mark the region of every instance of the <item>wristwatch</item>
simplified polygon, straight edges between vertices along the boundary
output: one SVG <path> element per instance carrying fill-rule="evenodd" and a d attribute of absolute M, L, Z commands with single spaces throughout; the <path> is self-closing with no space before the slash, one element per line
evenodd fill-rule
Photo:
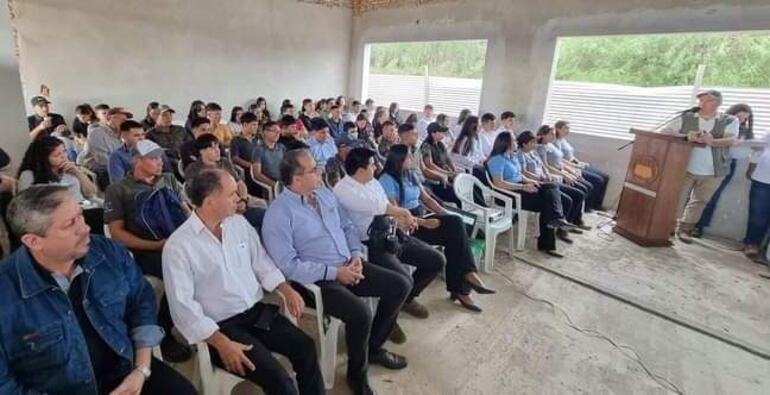
<path fill-rule="evenodd" d="M 149 379 L 152 373 L 150 368 L 147 366 L 143 365 L 139 365 L 134 368 L 134 370 L 139 372 L 140 373 L 144 376 L 145 380 Z"/>

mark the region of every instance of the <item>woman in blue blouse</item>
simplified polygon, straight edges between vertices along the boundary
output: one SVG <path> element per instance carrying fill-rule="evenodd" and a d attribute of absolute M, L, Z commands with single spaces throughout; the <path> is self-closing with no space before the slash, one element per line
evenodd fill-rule
<path fill-rule="evenodd" d="M 600 210 L 606 193 L 609 177 L 606 173 L 588 163 L 581 161 L 576 157 L 574 148 L 567 140 L 570 130 L 570 126 L 568 122 L 564 121 L 559 121 L 554 124 L 555 138 L 552 144 L 562 152 L 565 160 L 576 167 L 581 170 L 582 176 L 594 187 L 594 196 L 593 201 L 587 202 L 588 208 Z"/>
<path fill-rule="evenodd" d="M 524 176 L 542 183 L 553 183 L 558 181 L 549 171 L 538 154 L 535 151 L 537 144 L 536 137 L 532 132 L 527 130 L 519 134 L 516 139 L 519 149 L 516 157 L 521 167 Z M 586 196 L 583 191 L 565 184 L 559 184 L 563 206 L 571 208 L 564 212 L 566 219 L 572 224 L 579 228 L 570 230 L 570 232 L 581 234 L 583 230 L 590 230 L 590 227 L 585 225 L 582 218 L 583 206 Z M 558 238 L 567 243 L 572 243 L 572 240 L 568 238 L 567 231 L 559 230 L 556 234 Z"/>
<path fill-rule="evenodd" d="M 464 308 L 480 313 L 482 309 L 475 305 L 470 295 L 471 290 L 484 294 L 495 292 L 486 287 L 477 274 L 477 270 L 470 247 L 464 223 L 460 217 L 447 214 L 443 207 L 425 191 L 411 169 L 413 160 L 406 145 L 399 144 L 391 147 L 382 173 L 379 180 L 388 198 L 392 204 L 408 209 L 417 219 L 418 228 L 411 235 L 429 244 L 443 246 L 446 259 L 446 284 L 452 300 L 458 300 Z M 425 219 L 427 209 L 435 215 Z"/>
<path fill-rule="evenodd" d="M 519 193 L 522 199 L 522 208 L 526 210 L 540 212 L 539 224 L 540 228 L 540 234 L 538 238 L 538 250 L 555 257 L 561 258 L 564 256 L 557 252 L 555 238 L 554 229 L 568 231 L 575 228 L 565 220 L 564 213 L 569 211 L 572 207 L 564 207 L 563 203 L 571 204 L 569 201 L 562 201 L 561 192 L 558 185 L 554 183 L 542 183 L 524 176 L 519 161 L 514 157 L 517 148 L 516 141 L 509 132 L 502 132 L 496 138 L 489 158 L 486 163 L 487 170 L 490 174 L 492 181 L 497 188 L 510 190 Z"/>
<path fill-rule="evenodd" d="M 580 190 L 586 195 L 586 212 L 590 212 L 595 206 L 595 202 L 597 195 L 592 184 L 582 177 L 582 171 L 576 167 L 565 159 L 564 153 L 554 144 L 555 138 L 554 129 L 548 125 L 543 125 L 538 129 L 537 134 L 538 143 L 536 150 L 547 167 L 553 172 L 562 176 L 565 184 Z"/>

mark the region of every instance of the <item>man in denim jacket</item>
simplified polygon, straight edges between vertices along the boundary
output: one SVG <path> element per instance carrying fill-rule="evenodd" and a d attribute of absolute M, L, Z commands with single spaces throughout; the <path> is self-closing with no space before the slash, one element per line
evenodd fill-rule
<path fill-rule="evenodd" d="M 163 330 L 156 325 L 155 295 L 126 249 L 104 237 L 90 235 L 77 202 L 69 196 L 65 187 L 40 185 L 32 187 L 20 193 L 10 204 L 7 215 L 12 229 L 24 245 L 0 263 L 0 349 L 0 393 L 39 394 L 105 394 L 111 392 L 137 394 L 194 394 L 195 390 L 189 382 L 171 368 L 152 357 L 151 350 L 163 337 Z"/>

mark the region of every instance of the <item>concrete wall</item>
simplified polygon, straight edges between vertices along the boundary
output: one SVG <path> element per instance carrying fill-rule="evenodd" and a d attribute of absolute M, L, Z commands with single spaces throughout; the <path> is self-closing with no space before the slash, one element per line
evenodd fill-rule
<path fill-rule="evenodd" d="M 481 111 L 499 112 L 510 109 L 522 116 L 524 126 L 531 128 L 539 125 L 545 108 L 558 36 L 565 36 L 703 31 L 763 30 L 770 28 L 770 4 L 765 0 L 718 1 L 708 0 L 572 0 L 543 0 L 535 2 L 520 0 L 460 0 L 413 7 L 386 9 L 369 13 L 354 19 L 349 94 L 360 97 L 365 44 L 383 42 L 465 39 L 488 39 L 488 50 L 481 99 Z M 615 148 L 623 144 L 623 140 L 576 134 L 572 137 L 585 159 L 608 169 L 613 177 L 608 201 L 616 204 L 630 151 L 616 152 Z M 745 182 L 740 178 L 726 194 L 722 207 L 717 214 L 721 226 L 710 229 L 716 233 L 736 239 L 743 238 L 746 214 Z"/>
<path fill-rule="evenodd" d="M 18 16 L 14 22 L 21 36 L 21 69 L 26 99 L 36 94 L 42 82 L 50 87 L 55 111 L 62 113 L 70 122 L 75 105 L 84 102 L 126 106 L 142 117 L 146 103 L 153 100 L 169 103 L 178 111 L 177 121 L 184 117 L 193 99 L 219 102 L 228 114 L 231 106 L 248 104 L 260 96 L 266 97 L 272 110 L 276 110 L 282 99 L 291 98 L 295 103 L 306 96 L 316 97 L 343 94 L 347 89 L 352 17 L 350 9 L 325 7 L 286 0 L 233 0 L 221 1 L 179 0 L 127 1 L 115 0 L 15 0 Z"/>
<path fill-rule="evenodd" d="M 0 86 L 0 118 L 3 123 L 3 129 L 0 135 L 0 148 L 4 149 L 12 158 L 14 167 L 18 165 L 28 142 L 26 127 L 24 104 L 18 66 L 14 53 L 14 46 L 10 18 L 5 0 L 1 0 L 0 5 Z M 9 176 L 13 170 L 9 169 Z"/>

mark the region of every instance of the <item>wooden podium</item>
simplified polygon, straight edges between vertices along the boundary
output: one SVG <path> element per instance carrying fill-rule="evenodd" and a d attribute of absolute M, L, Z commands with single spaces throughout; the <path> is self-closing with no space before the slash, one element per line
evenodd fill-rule
<path fill-rule="evenodd" d="M 676 135 L 632 129 L 631 131 L 635 136 L 632 153 L 617 212 L 617 225 L 613 228 L 615 232 L 643 246 L 670 246 L 669 239 L 676 226 L 677 212 L 683 182 L 689 162 L 691 148 L 701 145 L 685 141 L 685 135 Z"/>

